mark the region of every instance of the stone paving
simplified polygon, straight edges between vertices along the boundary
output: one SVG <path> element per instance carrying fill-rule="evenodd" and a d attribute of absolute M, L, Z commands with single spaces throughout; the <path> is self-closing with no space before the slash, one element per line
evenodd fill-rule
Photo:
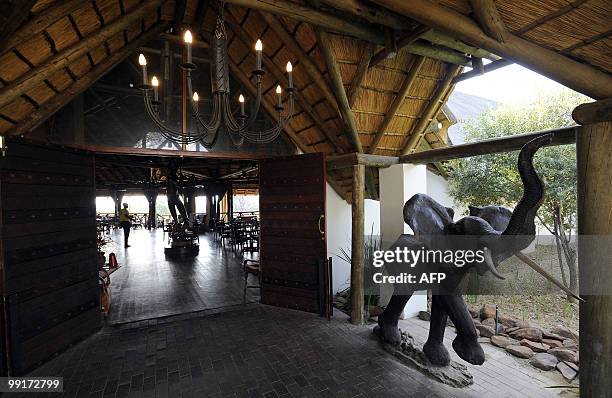
<path fill-rule="evenodd" d="M 371 327 L 356 327 L 347 322 L 347 316 L 337 311 L 332 321 L 310 314 L 258 304 L 247 304 L 219 310 L 212 310 L 152 320 L 109 326 L 55 358 L 35 371 L 31 375 L 64 377 L 65 397 L 368 397 L 479 397 L 483 396 L 506 397 L 542 397 L 552 394 L 542 389 L 543 383 L 537 379 L 531 379 L 504 361 L 498 362 L 490 356 L 488 364 L 480 368 L 468 365 L 477 383 L 467 389 L 455 389 L 436 382 L 401 364 L 380 348 L 379 343 L 372 338 Z M 416 334 L 426 331 L 426 322 L 409 320 L 402 323 Z"/>

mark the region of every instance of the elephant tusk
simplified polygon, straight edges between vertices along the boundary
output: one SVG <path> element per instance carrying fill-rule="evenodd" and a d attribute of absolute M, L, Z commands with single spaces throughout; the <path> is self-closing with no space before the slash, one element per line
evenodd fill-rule
<path fill-rule="evenodd" d="M 490 250 L 486 247 L 485 246 L 484 251 L 485 262 L 492 274 L 498 278 L 502 280 L 505 280 L 506 278 L 498 272 L 494 264 L 493 259 L 492 259 Z"/>
<path fill-rule="evenodd" d="M 579 300 L 584 302 L 585 300 L 577 295 L 547 272 L 538 264 L 530 258 L 524 254 L 520 252 L 516 252 L 515 256 L 525 263 L 527 265 L 543 276 L 566 293 Z"/>

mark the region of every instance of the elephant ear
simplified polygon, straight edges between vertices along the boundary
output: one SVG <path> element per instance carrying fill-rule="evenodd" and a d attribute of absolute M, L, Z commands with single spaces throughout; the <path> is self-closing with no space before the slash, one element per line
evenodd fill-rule
<path fill-rule="evenodd" d="M 428 195 L 422 194 L 416 194 L 405 203 L 403 210 L 404 221 L 408 224 L 416 236 L 422 236 L 439 235 L 444 234 L 446 227 L 453 223 L 453 217 L 454 211 L 441 205 Z"/>
<path fill-rule="evenodd" d="M 493 229 L 499 232 L 503 232 L 509 224 L 510 219 L 512 215 L 512 211 L 502 206 L 491 205 L 489 206 L 478 207 L 474 206 L 468 206 L 470 211 L 470 216 L 478 217 L 490 224 Z"/>

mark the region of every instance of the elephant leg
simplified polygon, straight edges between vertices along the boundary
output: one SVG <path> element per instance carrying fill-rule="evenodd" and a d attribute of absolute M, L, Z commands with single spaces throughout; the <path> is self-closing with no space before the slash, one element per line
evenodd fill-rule
<path fill-rule="evenodd" d="M 393 295 L 390 300 L 383 313 L 378 317 L 378 332 L 380 337 L 387 343 L 397 345 L 401 343 L 401 338 L 398 327 L 398 321 L 403 310 L 411 295 Z"/>
<path fill-rule="evenodd" d="M 443 340 L 448 316 L 446 312 L 443 300 L 437 295 L 433 295 L 432 298 L 431 314 L 429 332 L 427 341 L 423 347 L 423 351 L 432 364 L 440 366 L 447 366 L 450 362 L 450 356 L 443 344 Z"/>
<path fill-rule="evenodd" d="M 477 340 L 477 333 L 465 302 L 461 296 L 451 295 L 441 295 L 440 297 L 445 309 L 455 326 L 457 332 L 457 336 L 452 344 L 454 350 L 462 359 L 472 364 L 477 365 L 483 364 L 485 359 L 484 352 Z"/>

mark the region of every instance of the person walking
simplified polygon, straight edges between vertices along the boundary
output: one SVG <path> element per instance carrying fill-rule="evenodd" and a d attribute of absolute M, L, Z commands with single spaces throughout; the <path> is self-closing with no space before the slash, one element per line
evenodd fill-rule
<path fill-rule="evenodd" d="M 133 218 L 129 213 L 128 208 L 128 204 L 123 202 L 123 207 L 119 213 L 119 218 L 120 224 L 123 229 L 124 233 L 124 247 L 127 248 L 131 246 L 128 244 L 129 234 L 130 234 L 131 222 Z"/>

